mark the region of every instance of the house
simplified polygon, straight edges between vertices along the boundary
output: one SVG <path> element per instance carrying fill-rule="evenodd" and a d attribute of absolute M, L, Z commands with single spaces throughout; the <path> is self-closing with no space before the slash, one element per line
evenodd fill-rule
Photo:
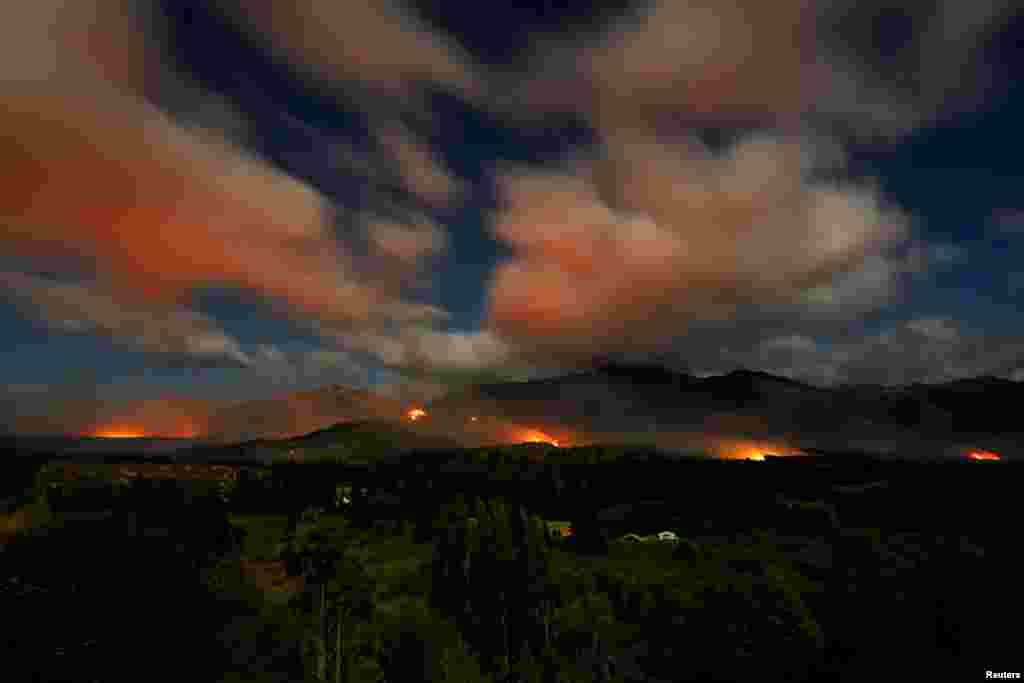
<path fill-rule="evenodd" d="M 658 541 L 678 541 L 679 539 L 675 533 L 671 531 L 662 531 L 657 534 Z"/>
<path fill-rule="evenodd" d="M 340 507 L 343 505 L 350 505 L 352 502 L 352 486 L 347 484 L 335 486 L 335 508 Z"/>
<path fill-rule="evenodd" d="M 573 535 L 573 530 L 570 521 L 557 521 L 549 520 L 546 522 L 549 535 L 553 538 L 566 538 Z"/>

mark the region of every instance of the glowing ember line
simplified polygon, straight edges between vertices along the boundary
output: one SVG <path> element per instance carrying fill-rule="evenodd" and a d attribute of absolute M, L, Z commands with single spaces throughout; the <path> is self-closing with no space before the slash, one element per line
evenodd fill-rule
<path fill-rule="evenodd" d="M 999 461 L 1001 457 L 996 454 L 991 452 L 978 450 L 980 451 L 973 451 L 968 454 L 969 459 L 977 461 Z"/>
<path fill-rule="evenodd" d="M 552 437 L 538 430 L 528 430 L 519 435 L 519 441 L 522 443 L 547 443 L 556 447 L 559 447 L 559 443 Z"/>
<path fill-rule="evenodd" d="M 801 451 L 775 443 L 742 441 L 727 439 L 720 442 L 717 448 L 718 453 L 721 458 L 729 460 L 744 460 L 760 462 L 766 461 L 768 456 L 803 455 Z"/>
<path fill-rule="evenodd" d="M 148 435 L 140 430 L 129 428 L 110 428 L 99 430 L 91 435 L 97 438 L 117 439 L 122 438 L 143 438 Z"/>

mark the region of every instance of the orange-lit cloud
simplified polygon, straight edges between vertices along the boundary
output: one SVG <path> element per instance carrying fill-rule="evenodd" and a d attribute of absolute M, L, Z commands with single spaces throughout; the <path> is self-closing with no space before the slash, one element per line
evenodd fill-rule
<path fill-rule="evenodd" d="M 255 40 L 268 43 L 282 56 L 305 73 L 321 82 L 358 83 L 368 88 L 391 94 L 406 94 L 418 84 L 434 82 L 456 89 L 472 91 L 478 87 L 471 63 L 454 42 L 432 31 L 399 3 L 388 0 L 371 0 L 355 3 L 338 3 L 327 0 L 298 0 L 291 2 L 256 0 L 217 0 L 214 5 Z"/>
<path fill-rule="evenodd" d="M 16 186 L 3 195 L 4 226 L 0 234 L 11 252 L 43 260 L 58 257 L 78 261 L 78 267 L 104 277 L 128 297 L 167 304 L 187 301 L 194 288 L 216 285 L 234 287 L 280 301 L 300 315 L 314 315 L 337 321 L 364 320 L 390 304 L 381 293 L 346 278 L 338 246 L 326 233 L 323 200 L 308 188 L 214 139 L 202 140 L 194 131 L 186 133 L 156 111 L 139 102 L 126 101 L 120 111 L 51 97 L 7 101 L 3 116 L 7 129 L 20 131 L 15 144 L 10 137 L 1 157 Z M 412 312 L 398 303 L 397 313 Z"/>
<path fill-rule="evenodd" d="M 907 220 L 869 188 L 818 182 L 813 171 L 842 169 L 842 146 L 803 127 L 869 100 L 869 116 L 919 121 L 941 91 L 935 76 L 1000 23 L 1008 2 L 937 3 L 934 20 L 919 8 L 907 10 L 922 27 L 903 62 L 927 54 L 905 83 L 886 83 L 891 71 L 871 77 L 856 44 L 845 54 L 820 19 L 827 12 L 873 15 L 880 3 L 733 0 L 712 8 L 688 0 L 651 2 L 594 39 L 540 40 L 532 73 L 509 96 L 536 114 L 567 109 L 591 123 L 598 141 L 593 158 L 562 171 L 507 173 L 493 232 L 516 253 L 492 275 L 486 329 L 467 333 L 436 332 L 445 311 L 413 302 L 408 290 L 421 283 L 422 265 L 445 247 L 444 230 L 413 211 L 397 220 L 360 219 L 373 256 L 356 256 L 329 231 L 334 211 L 318 191 L 230 141 L 231 107 L 213 116 L 228 123 L 203 127 L 180 112 L 218 101 L 197 90 L 188 107 L 174 108 L 164 92 L 186 86 L 165 55 L 155 4 L 115 0 L 43 1 L 19 5 L 0 31 L 9 58 L 0 65 L 0 167 L 7 182 L 0 199 L 0 246 L 29 272 L 62 271 L 79 284 L 54 285 L 14 273 L 4 285 L 50 324 L 121 340 L 157 354 L 239 365 L 267 364 L 289 375 L 289 364 L 249 350 L 189 307 L 197 290 L 226 287 L 308 324 L 341 348 L 378 359 L 391 368 L 412 369 L 421 394 L 444 388 L 428 372 L 471 373 L 521 360 L 560 361 L 599 351 L 650 351 L 690 332 L 693 321 L 725 321 L 766 310 L 803 318 L 854 316 L 888 301 L 912 264 L 888 251 L 908 244 Z M 434 209 L 458 200 L 460 184 L 411 118 L 430 119 L 429 102 L 416 94 L 429 83 L 470 97 L 501 83 L 402 3 L 385 0 L 357 3 L 220 0 L 214 4 L 230 21 L 310 78 L 314 87 L 358 87 L 357 103 L 371 109 L 371 135 L 388 159 L 347 159 L 385 195 L 397 185 Z M 805 341 L 765 347 L 765 353 L 804 353 L 825 376 L 842 376 L 838 369 L 891 364 L 896 344 L 882 338 L 831 356 Z M 760 129 L 724 151 L 707 148 L 690 137 L 687 127 L 694 124 Z M 947 360 L 964 360 L 972 349 L 933 325 L 896 334 L 933 342 Z M 299 406 L 281 429 L 302 429 L 332 412 Z M 779 357 L 780 367 L 798 367 L 796 359 Z"/>
<path fill-rule="evenodd" d="M 692 143 L 683 150 L 659 147 L 652 139 L 618 140 L 592 166 L 594 172 L 565 175 L 514 174 L 505 179 L 505 205 L 494 226 L 495 235 L 513 248 L 516 257 L 498 267 L 490 292 L 490 320 L 503 336 L 533 343 L 572 340 L 599 350 L 628 339 L 629 349 L 655 348 L 697 320 L 729 320 L 745 307 L 768 305 L 797 307 L 826 306 L 806 298 L 815 287 L 829 287 L 865 267 L 884 268 L 867 286 L 845 296 L 844 311 L 888 296 L 903 265 L 882 260 L 880 266 L 871 258 L 906 239 L 905 218 L 867 190 L 814 184 L 806 179 L 809 167 L 804 145 L 797 139 L 752 137 L 721 157 Z"/>
<path fill-rule="evenodd" d="M 1000 83 L 996 65 L 985 63 L 982 47 L 1014 16 L 1013 0 L 988 0 L 971 4 L 950 0 L 899 7 L 898 21 L 908 32 L 896 51 L 880 62 L 878 27 L 894 9 L 887 3 L 870 0 L 785 0 L 773 3 L 739 0 L 710 4 L 683 0 L 654 0 L 620 18 L 601 34 L 577 40 L 539 40 L 524 93 L 516 95 L 534 109 L 576 111 L 606 132 L 640 127 L 678 129 L 689 124 L 791 129 L 809 118 L 823 125 L 841 121 L 847 130 L 870 135 L 902 134 L 949 111 L 967 109 Z"/>
<path fill-rule="evenodd" d="M 711 4 L 661 0 L 616 22 L 601 38 L 588 40 L 573 49 L 538 55 L 536 66 L 542 75 L 533 81 L 527 99 L 540 107 L 579 108 L 600 128 L 649 125 L 664 118 L 669 111 L 682 120 L 703 123 L 710 121 L 743 125 L 776 123 L 780 117 L 798 115 L 821 87 L 813 52 L 814 22 L 810 4 L 801 0 L 788 0 L 770 5 L 750 0 Z"/>
<path fill-rule="evenodd" d="M 316 190 L 227 141 L 221 133 L 173 117 L 150 99 L 152 83 L 183 86 L 162 52 L 147 5 L 129 7 L 123 0 L 94 0 L 73 5 L 46 0 L 18 10 L 20 20 L 6 23 L 0 33 L 12 56 L 0 68 L 0 123 L 7 133 L 0 142 L 0 168 L 10 180 L 0 199 L 0 240 L 6 253 L 37 270 L 58 271 L 90 282 L 54 290 L 15 273 L 5 282 L 17 299 L 46 304 L 41 317 L 162 353 L 182 350 L 244 364 L 244 353 L 209 321 L 187 310 L 197 290 L 212 287 L 233 289 L 252 299 L 269 301 L 280 314 L 301 321 L 344 328 L 437 321 L 443 314 L 436 308 L 403 300 L 404 271 L 444 246 L 443 234 L 435 227 L 386 225 L 372 231 L 377 248 L 395 258 L 384 267 L 357 267 L 354 256 L 328 230 L 333 211 Z M 86 309 L 77 316 L 66 316 L 72 305 L 58 302 L 58 293 L 71 294 Z M 415 164 L 410 142 L 399 141 L 405 164 Z M 207 100 L 196 91 L 197 107 Z"/>
<path fill-rule="evenodd" d="M 592 158 L 559 171 L 507 173 L 502 185 L 504 199 L 493 232 L 516 253 L 492 278 L 489 303 L 490 322 L 501 335 L 541 358 L 568 358 L 591 351 L 650 351 L 692 332 L 693 323 L 716 325 L 761 316 L 794 324 L 849 321 L 903 296 L 907 278 L 930 265 L 910 233 L 907 217 L 867 185 L 820 180 L 844 176 L 843 131 L 901 133 L 946 110 L 947 76 L 980 67 L 974 53 L 1006 20 L 1010 2 L 994 0 L 973 8 L 945 0 L 929 10 L 907 9 L 911 37 L 900 53 L 901 72 L 880 68 L 869 59 L 878 51 L 872 27 L 884 4 L 847 0 L 763 2 L 740 0 L 713 5 L 657 0 L 625 14 L 599 35 L 542 38 L 522 74 L 525 85 L 498 106 L 517 115 L 569 110 L 590 121 L 598 141 Z M 694 128 L 757 130 L 719 148 L 707 147 L 696 138 Z"/>
<path fill-rule="evenodd" d="M 376 246 L 384 252 L 404 260 L 413 262 L 425 256 L 437 253 L 445 243 L 445 234 L 434 226 L 426 224 L 416 225 L 402 225 L 381 221 L 377 221 L 368 226 L 368 230 Z"/>

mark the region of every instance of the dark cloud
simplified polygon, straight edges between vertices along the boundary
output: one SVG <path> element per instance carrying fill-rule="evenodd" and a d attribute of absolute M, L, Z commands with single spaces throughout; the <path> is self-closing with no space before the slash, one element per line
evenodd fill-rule
<path fill-rule="evenodd" d="M 214 5 L 258 41 L 268 41 L 277 52 L 292 64 L 321 83 L 356 83 L 370 89 L 401 95 L 424 84 L 436 83 L 455 89 L 470 91 L 478 87 L 472 64 L 453 41 L 445 39 L 418 20 L 402 3 L 383 0 L 341 4 L 324 0 L 298 0 L 294 2 L 254 2 L 242 0 L 218 0 Z"/>
<path fill-rule="evenodd" d="M 404 188 L 416 196 L 429 206 L 442 207 L 450 205 L 462 190 L 462 184 L 446 169 L 429 142 L 419 138 L 407 126 L 396 123 L 381 127 L 378 133 L 378 138 L 382 146 L 390 155 L 397 166 L 397 175 Z"/>
<path fill-rule="evenodd" d="M 898 5 L 878 1 L 826 0 L 816 3 L 816 40 L 821 57 L 833 73 L 827 96 L 815 101 L 813 112 L 827 119 L 843 123 L 848 131 L 884 135 L 905 132 L 953 114 L 973 109 L 985 98 L 999 93 L 1009 85 L 990 47 L 1019 11 L 1019 5 L 1009 0 L 983 0 L 967 3 L 950 0 L 938 0 Z"/>
<path fill-rule="evenodd" d="M 14 273 L 0 273 L 0 285 L 22 310 L 26 316 L 35 317 L 58 331 L 99 336 L 159 357 L 159 362 L 169 365 L 216 366 L 249 366 L 253 360 L 242 351 L 238 341 L 229 336 L 210 318 L 181 308 L 151 307 L 123 304 L 112 293 L 80 284 L 59 283 L 43 278 Z"/>

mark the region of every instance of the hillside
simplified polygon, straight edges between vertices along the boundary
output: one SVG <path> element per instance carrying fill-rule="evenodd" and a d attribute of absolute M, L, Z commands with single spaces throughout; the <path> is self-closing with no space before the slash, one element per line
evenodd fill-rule
<path fill-rule="evenodd" d="M 1022 383 L 987 377 L 972 378 L 939 384 L 899 386 L 863 385 L 819 387 L 762 372 L 742 370 L 704 378 L 654 365 L 604 364 L 585 371 L 526 381 L 472 385 L 426 404 L 426 418 L 413 422 L 407 416 L 408 404 L 370 392 L 335 385 L 221 406 L 212 411 L 201 441 L 177 439 L 108 439 L 23 436 L 10 440 L 12 451 L 102 455 L 134 453 L 178 455 L 194 446 L 211 455 L 205 443 L 221 444 L 221 453 L 260 459 L 282 457 L 292 449 L 315 454 L 468 447 L 527 442 L 550 442 L 561 446 L 594 443 L 649 443 L 670 452 L 723 450 L 725 441 L 748 440 L 802 452 L 810 448 L 859 451 L 903 457 L 962 457 L 966 448 L 992 450 L 1012 458 L 1024 451 L 1024 432 L 1016 415 L 1024 395 Z"/>
<path fill-rule="evenodd" d="M 243 460 L 271 461 L 286 460 L 309 462 L 324 460 L 335 460 L 345 462 L 371 462 L 410 450 L 449 449 L 459 448 L 462 444 L 452 438 L 409 428 L 397 422 L 385 421 L 341 422 L 300 436 L 281 439 L 263 439 L 249 440 L 236 445 L 193 449 L 191 456 L 198 459 L 236 458 Z"/>
<path fill-rule="evenodd" d="M 234 403 L 215 409 L 207 427 L 211 438 L 223 442 L 234 442 L 258 439 L 278 439 L 296 436 L 327 428 L 338 423 L 383 420 L 399 421 L 406 410 L 402 402 L 371 392 L 331 384 L 314 390 L 285 394 L 276 397 Z"/>
<path fill-rule="evenodd" d="M 734 437 L 784 442 L 796 446 L 918 456 L 956 456 L 967 446 L 986 444 L 1008 451 L 1017 451 L 1024 442 L 1024 434 L 1014 418 L 1024 391 L 1020 383 L 981 378 L 936 385 L 901 387 L 863 386 L 818 387 L 762 372 L 743 370 L 701 378 L 658 367 L 617 364 L 602 366 L 589 371 L 522 382 L 480 385 L 440 398 L 429 405 L 430 414 L 454 416 L 491 415 L 544 430 L 563 429 L 572 433 L 571 442 L 644 439 L 671 450 L 695 445 L 694 440 Z"/>

